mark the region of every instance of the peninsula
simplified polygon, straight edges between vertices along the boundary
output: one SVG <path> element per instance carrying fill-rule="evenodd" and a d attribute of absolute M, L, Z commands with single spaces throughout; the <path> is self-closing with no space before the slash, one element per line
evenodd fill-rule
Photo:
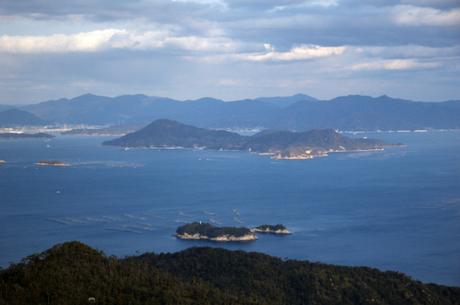
<path fill-rule="evenodd" d="M 6 133 L 0 133 L 0 139 L 18 139 L 37 138 L 52 138 L 55 136 L 45 133 L 26 133 L 8 132 Z"/>
<path fill-rule="evenodd" d="M 382 150 L 387 144 L 379 140 L 363 138 L 349 138 L 331 129 L 316 129 L 304 132 L 280 131 L 263 131 L 251 136 L 244 136 L 236 133 L 220 130 L 213 130 L 196 127 L 165 119 L 160 119 L 139 130 L 116 139 L 104 142 L 103 144 L 125 147 L 175 148 L 198 148 L 203 149 L 247 151 L 264 155 L 268 155 L 276 159 L 310 159 L 314 157 L 325 156 L 332 152 L 369 151 Z"/>
<path fill-rule="evenodd" d="M 192 223 L 186 224 L 177 228 L 176 232 L 176 236 L 181 239 L 196 240 L 207 240 L 221 242 L 231 242 L 252 241 L 257 239 L 256 234 L 249 229 L 242 227 L 216 227 L 208 223 L 194 222 Z"/>

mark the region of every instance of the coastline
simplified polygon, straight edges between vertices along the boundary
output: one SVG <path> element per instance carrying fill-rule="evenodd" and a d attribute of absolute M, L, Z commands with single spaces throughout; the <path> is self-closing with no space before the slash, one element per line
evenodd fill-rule
<path fill-rule="evenodd" d="M 70 165 L 70 164 L 59 161 L 39 161 L 35 163 L 35 165 L 39 166 L 43 166 L 60 167 L 69 167 Z"/>
<path fill-rule="evenodd" d="M 293 233 L 287 229 L 275 230 L 267 229 L 263 230 L 263 229 L 254 228 L 250 230 L 252 231 L 251 232 L 266 234 L 283 235 L 289 235 Z"/>
<path fill-rule="evenodd" d="M 200 233 L 192 234 L 184 233 L 182 234 L 175 234 L 176 237 L 180 239 L 187 240 L 206 240 L 218 242 L 241 242 L 252 241 L 257 240 L 257 236 L 253 233 L 244 235 L 239 237 L 231 235 L 227 235 L 227 234 L 215 237 L 211 237 L 204 235 L 198 234 Z"/>
<path fill-rule="evenodd" d="M 370 149 L 366 149 L 346 150 L 336 150 L 320 151 L 316 153 L 307 153 L 290 156 L 284 156 L 279 153 L 277 154 L 275 153 L 271 154 L 271 158 L 275 160 L 306 160 L 321 157 L 328 157 L 330 153 L 331 154 L 338 153 L 349 153 L 368 152 L 372 152 L 383 151 L 386 149 L 382 148 L 374 148 Z M 269 153 L 264 153 L 265 155 L 269 155 Z"/>

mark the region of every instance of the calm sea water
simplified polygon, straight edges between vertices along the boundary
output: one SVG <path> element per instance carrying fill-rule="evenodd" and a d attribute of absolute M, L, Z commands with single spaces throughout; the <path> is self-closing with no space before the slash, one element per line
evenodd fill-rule
<path fill-rule="evenodd" d="M 125 151 L 119 148 L 99 145 L 106 137 L 60 136 L 50 140 L 32 140 L 0 141 L 0 158 L 9 162 L 0 168 L 0 265 L 4 266 L 63 241 L 79 240 L 112 254 L 122 256 L 148 251 L 163 252 L 180 250 L 192 246 L 205 245 L 264 252 L 275 256 L 348 265 L 364 265 L 404 272 L 419 280 L 460 286 L 460 132 L 429 132 L 425 133 L 383 133 L 367 135 L 395 142 L 401 142 L 408 145 L 374 153 L 345 153 L 304 161 L 276 161 L 269 158 L 241 152 L 136 149 Z M 257 242 L 239 244 L 218 244 L 177 240 L 172 235 L 178 225 L 195 220 L 210 221 L 218 224 L 251 226 L 266 223 L 283 223 L 295 233 L 291 237 L 261 236 Z M 38 167 L 32 164 L 41 159 L 56 159 L 72 163 L 68 168 Z"/>

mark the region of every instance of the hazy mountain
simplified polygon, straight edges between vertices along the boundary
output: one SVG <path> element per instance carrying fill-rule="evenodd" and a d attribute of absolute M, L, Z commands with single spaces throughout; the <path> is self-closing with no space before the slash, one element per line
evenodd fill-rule
<path fill-rule="evenodd" d="M 255 101 L 257 101 L 266 103 L 270 104 L 283 108 L 283 107 L 287 107 L 295 103 L 303 101 L 319 101 L 315 98 L 304 94 L 296 94 L 296 95 L 284 97 L 266 97 L 256 98 Z"/>
<path fill-rule="evenodd" d="M 65 99 L 50 101 L 24 107 L 24 109 L 53 122 L 64 123 L 107 124 L 120 124 L 147 123 L 155 119 L 168 118 L 200 126 L 260 126 L 260 124 L 267 124 L 276 106 L 260 103 L 254 103 L 247 101 L 241 101 L 229 103 L 214 99 L 207 98 L 190 101 L 180 101 L 158 97 L 150 97 L 143 95 L 128 95 L 111 98 L 87 94 L 69 100 Z"/>
<path fill-rule="evenodd" d="M 3 111 L 13 108 L 12 106 L 4 105 L 0 105 L 0 112 Z"/>
<path fill-rule="evenodd" d="M 216 248 L 192 248 L 176 253 L 150 253 L 124 258 L 110 257 L 79 242 L 71 242 L 55 246 L 44 252 L 29 256 L 19 263 L 0 271 L 0 304 L 30 305 L 34 304 L 185 304 L 281 305 L 322 304 L 338 305 L 349 304 L 378 304 L 382 305 L 411 304 L 438 304 L 449 305 L 460 304 L 460 288 L 421 283 L 399 272 L 386 272 L 364 267 L 348 267 L 282 259 L 255 252 L 233 251 Z"/>
<path fill-rule="evenodd" d="M 62 123 L 107 124 L 146 124 L 152 120 L 164 118 L 179 121 L 201 127 L 222 128 L 251 128 L 305 130 L 317 128 L 329 128 L 345 130 L 369 130 L 422 129 L 426 128 L 439 129 L 447 129 L 460 128 L 460 101 L 436 102 L 416 102 L 383 96 L 377 98 L 354 95 L 338 97 L 328 101 L 319 101 L 309 96 L 300 94 L 288 97 L 268 97 L 228 102 L 211 98 L 183 101 L 160 97 L 151 97 L 143 95 L 126 95 L 112 98 L 87 94 L 71 99 L 61 99 L 23 107 L 26 110 L 48 121 Z"/>
<path fill-rule="evenodd" d="M 141 95 L 122 96 L 114 98 L 87 94 L 71 99 L 63 99 L 50 101 L 23 107 L 24 109 L 33 113 L 47 120 L 59 123 L 74 123 L 97 124 L 114 124 L 126 122 L 133 118 L 137 120 L 142 120 L 142 116 L 146 113 L 153 113 L 149 107 L 152 101 L 157 99 Z"/>
<path fill-rule="evenodd" d="M 21 126 L 33 126 L 46 125 L 46 121 L 45 121 L 34 115 L 28 112 L 21 110 L 13 108 L 0 112 L 0 126 L 4 127 Z"/>
<path fill-rule="evenodd" d="M 338 97 L 329 101 L 319 102 L 298 102 L 285 109 L 278 117 L 275 127 L 282 128 L 303 130 L 313 128 L 332 128 L 344 130 L 375 130 L 416 129 L 431 128 L 435 129 L 452 128 L 460 128 L 460 101 L 451 101 L 442 103 L 416 102 L 383 96 L 376 98 L 355 95 L 351 96 Z"/>
<path fill-rule="evenodd" d="M 345 151 L 358 150 L 381 149 L 385 144 L 381 141 L 370 139 L 361 139 L 349 138 L 338 133 L 331 129 L 312 130 L 305 132 L 277 131 L 265 131 L 252 136 L 242 136 L 238 134 L 221 130 L 210 130 L 187 125 L 171 120 L 162 119 L 153 122 L 140 130 L 110 141 L 103 144 L 127 147 L 174 147 L 220 149 L 243 150 L 262 153 L 278 154 L 282 157 L 309 157 L 326 153 L 330 151 Z M 315 150 L 315 152 L 304 153 L 306 152 Z"/>

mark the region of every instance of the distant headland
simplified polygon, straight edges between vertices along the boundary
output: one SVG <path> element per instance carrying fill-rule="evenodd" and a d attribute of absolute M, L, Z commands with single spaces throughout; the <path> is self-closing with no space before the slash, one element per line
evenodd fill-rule
<path fill-rule="evenodd" d="M 41 160 L 37 162 L 36 161 L 35 165 L 40 166 L 46 166 L 63 167 L 69 166 L 71 165 L 62 161 L 54 160 Z"/>
<path fill-rule="evenodd" d="M 116 139 L 105 142 L 102 144 L 126 147 L 176 148 L 192 148 L 222 150 L 230 150 L 247 151 L 264 155 L 268 155 L 275 159 L 310 159 L 316 157 L 326 156 L 331 152 L 371 151 L 382 150 L 389 144 L 379 140 L 363 138 L 349 138 L 331 129 L 317 129 L 304 132 L 280 131 L 263 131 L 252 136 L 245 136 L 235 133 L 222 130 L 215 130 L 200 128 L 165 119 L 160 119 L 139 130 Z"/>
<path fill-rule="evenodd" d="M 45 133 L 18 133 L 8 132 L 6 133 L 0 133 L 0 139 L 18 139 L 37 138 L 52 138 L 55 136 Z"/>

